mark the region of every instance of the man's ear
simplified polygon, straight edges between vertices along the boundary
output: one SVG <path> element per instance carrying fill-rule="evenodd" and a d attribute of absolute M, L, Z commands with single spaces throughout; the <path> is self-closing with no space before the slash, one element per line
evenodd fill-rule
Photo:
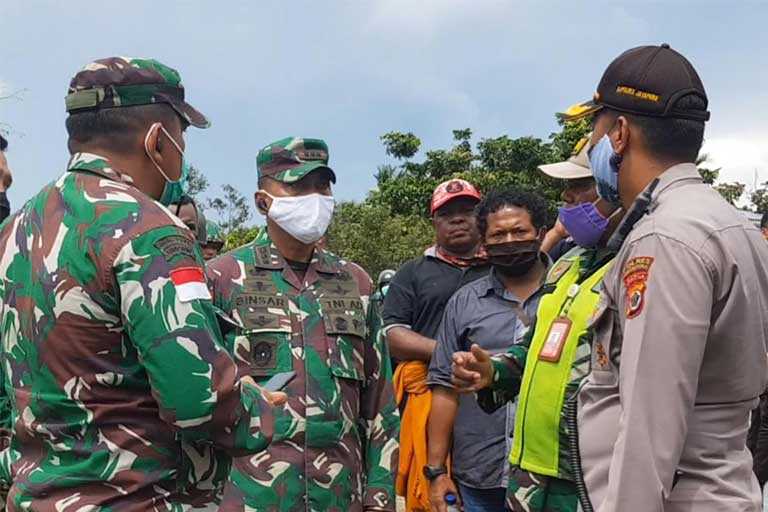
<path fill-rule="evenodd" d="M 154 162 L 159 165 L 162 163 L 163 157 L 162 153 L 164 144 L 159 135 L 161 131 L 160 129 L 161 123 L 157 122 L 152 124 L 145 135 L 144 146 L 145 151 Z"/>
<path fill-rule="evenodd" d="M 630 128 L 628 120 L 625 116 L 620 116 L 616 119 L 615 128 L 609 134 L 613 144 L 613 149 L 616 154 L 623 155 L 628 148 L 630 137 Z"/>
<path fill-rule="evenodd" d="M 543 227 L 538 230 L 538 235 L 537 237 L 540 242 L 543 242 L 545 238 L 547 232 L 546 228 Z"/>
<path fill-rule="evenodd" d="M 272 198 L 265 192 L 259 189 L 254 195 L 254 199 L 257 210 L 263 215 L 266 216 L 269 209 L 272 203 Z"/>

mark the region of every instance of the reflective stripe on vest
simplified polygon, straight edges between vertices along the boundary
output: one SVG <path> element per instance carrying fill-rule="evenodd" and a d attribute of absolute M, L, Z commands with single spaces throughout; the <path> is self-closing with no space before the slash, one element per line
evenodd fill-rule
<path fill-rule="evenodd" d="M 599 293 L 593 290 L 609 269 L 611 262 L 607 263 L 584 281 L 578 284 L 582 254 L 573 255 L 571 265 L 557 280 L 557 284 L 553 292 L 542 297 L 538 309 L 535 331 L 527 357 L 517 407 L 512 450 L 508 461 L 525 470 L 547 476 L 559 477 L 560 435 L 560 423 L 566 388 L 571 376 L 572 366 L 580 337 L 586 334 L 589 320 L 599 301 Z M 572 323 L 558 362 L 542 361 L 539 356 L 553 323 L 564 314 Z"/>

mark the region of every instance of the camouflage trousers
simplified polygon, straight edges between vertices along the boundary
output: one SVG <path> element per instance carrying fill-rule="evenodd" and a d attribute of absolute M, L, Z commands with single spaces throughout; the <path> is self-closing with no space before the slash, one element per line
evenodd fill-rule
<path fill-rule="evenodd" d="M 575 485 L 570 481 L 533 474 L 514 466 L 510 470 L 506 501 L 508 510 L 515 512 L 578 512 L 578 498 Z"/>

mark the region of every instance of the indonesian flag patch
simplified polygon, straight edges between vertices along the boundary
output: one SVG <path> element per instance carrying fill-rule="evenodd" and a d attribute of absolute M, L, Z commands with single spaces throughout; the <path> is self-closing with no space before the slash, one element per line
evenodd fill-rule
<path fill-rule="evenodd" d="M 623 280 L 625 287 L 625 312 L 627 320 L 637 317 L 643 310 L 645 303 L 645 298 L 646 284 L 648 279 L 651 266 L 654 260 L 654 257 L 638 257 L 630 259 L 624 269 Z"/>
<path fill-rule="evenodd" d="M 206 281 L 203 269 L 199 267 L 183 267 L 172 270 L 170 273 L 171 280 L 174 284 L 177 298 L 181 302 L 189 302 L 195 300 L 211 300 L 211 296 Z"/>

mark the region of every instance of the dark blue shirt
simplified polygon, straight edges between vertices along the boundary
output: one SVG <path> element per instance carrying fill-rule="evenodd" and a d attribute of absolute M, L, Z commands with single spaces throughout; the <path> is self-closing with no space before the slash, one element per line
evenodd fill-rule
<path fill-rule="evenodd" d="M 437 335 L 437 345 L 430 362 L 428 385 L 451 387 L 452 356 L 455 351 L 467 351 L 474 342 L 493 354 L 505 352 L 511 345 L 519 343 L 523 338 L 536 313 L 541 293 L 541 288 L 523 303 L 503 286 L 492 270 L 488 275 L 462 287 L 451 298 L 445 308 L 444 316 Z M 461 395 L 453 432 L 452 469 L 454 477 L 465 486 L 484 489 L 506 487 L 507 460 L 513 423 L 513 406 L 501 408 L 492 414 L 487 414 L 479 408 L 474 395 Z"/>

